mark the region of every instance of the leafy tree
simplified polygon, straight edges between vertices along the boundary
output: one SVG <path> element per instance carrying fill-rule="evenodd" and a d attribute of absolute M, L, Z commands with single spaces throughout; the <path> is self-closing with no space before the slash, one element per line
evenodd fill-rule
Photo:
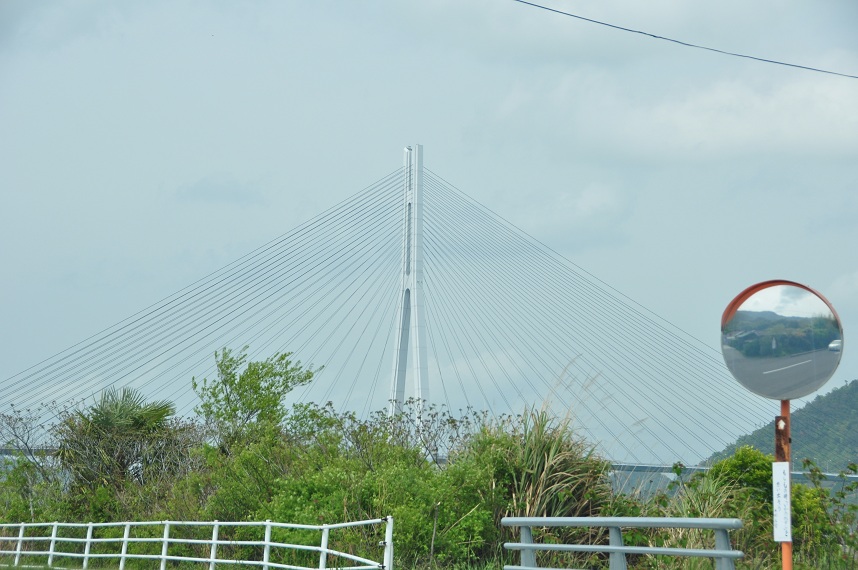
<path fill-rule="evenodd" d="M 772 482 L 772 464 L 775 457 L 765 454 L 752 446 L 741 446 L 733 456 L 717 462 L 710 468 L 710 476 L 718 478 L 723 478 L 748 491 L 752 499 L 766 506 L 770 514 L 773 495 Z"/>
<path fill-rule="evenodd" d="M 10 413 L 0 414 L 0 445 L 17 450 L 21 458 L 32 464 L 32 468 L 39 472 L 43 478 L 50 479 L 54 475 L 51 469 L 50 454 L 46 451 L 53 445 L 50 439 L 50 435 L 40 420 L 49 411 L 46 406 L 41 406 L 35 410 L 19 410 L 12 406 Z"/>
<path fill-rule="evenodd" d="M 254 516 L 312 524 L 337 520 L 355 520 L 392 515 L 396 521 L 397 555 L 403 563 L 427 563 L 474 562 L 495 546 L 491 540 L 499 531 L 493 519 L 492 505 L 485 497 L 491 486 L 490 470 L 460 446 L 467 445 L 466 429 L 478 429 L 473 417 L 452 418 L 447 412 L 409 402 L 403 411 L 390 418 L 383 411 L 361 420 L 352 413 L 337 413 L 331 409 L 304 405 L 295 409 L 288 419 L 286 438 L 294 451 L 284 476 L 268 484 L 276 490 L 269 504 Z M 311 544 L 319 538 L 295 532 L 287 541 Z M 438 452 L 449 453 L 445 462 L 439 462 Z M 353 538 L 357 545 L 366 540 L 355 534 Z"/>
<path fill-rule="evenodd" d="M 798 523 L 799 547 L 805 551 L 826 552 L 833 558 L 839 558 L 855 560 L 858 549 L 858 504 L 855 500 L 855 495 L 858 490 L 858 482 L 848 480 L 847 476 L 854 476 L 858 471 L 858 464 L 852 463 L 833 480 L 829 479 L 816 464 L 806 458 L 803 462 L 803 468 L 809 474 L 810 486 L 793 485 L 793 521 Z"/>
<path fill-rule="evenodd" d="M 218 377 L 214 381 L 192 379 L 192 387 L 202 401 L 196 410 L 214 430 L 217 442 L 222 451 L 228 453 L 235 444 L 247 437 L 257 428 L 280 425 L 287 416 L 287 408 L 284 402 L 285 395 L 296 387 L 308 384 L 315 374 L 312 368 L 302 368 L 300 361 L 290 361 L 291 353 L 277 354 L 261 362 L 247 362 L 246 346 L 237 355 L 225 348 L 219 353 L 215 353 Z"/>
<path fill-rule="evenodd" d="M 47 513 L 60 495 L 61 481 L 55 457 L 49 451 L 54 446 L 49 433 L 41 422 L 41 417 L 48 412 L 43 407 L 36 410 L 18 410 L 13 407 L 10 413 L 0 415 L 0 445 L 16 450 L 16 456 L 0 459 L 0 517 L 9 522 L 32 521 Z"/>

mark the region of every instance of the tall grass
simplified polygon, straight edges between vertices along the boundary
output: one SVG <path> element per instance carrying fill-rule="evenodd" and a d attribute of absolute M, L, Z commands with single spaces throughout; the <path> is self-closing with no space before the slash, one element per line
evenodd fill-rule
<path fill-rule="evenodd" d="M 518 516 L 537 517 L 561 516 L 570 517 L 595 515 L 609 498 L 611 490 L 607 476 L 609 464 L 596 455 L 592 446 L 574 434 L 570 417 L 556 419 L 544 410 L 530 410 L 523 415 L 521 443 L 515 450 L 511 463 L 519 468 L 513 471 L 514 482 L 512 511 Z"/>
<path fill-rule="evenodd" d="M 510 515 L 530 517 L 577 517 L 598 515 L 611 498 L 611 488 L 608 476 L 609 464 L 596 454 L 593 447 L 574 433 L 570 417 L 556 418 L 544 409 L 530 409 L 522 416 L 520 444 L 514 448 L 510 463 L 514 468 Z M 541 542 L 572 542 L 596 544 L 606 541 L 605 529 L 543 528 L 534 530 L 534 538 Z M 597 563 L 598 557 L 570 553 L 544 552 L 537 554 L 540 564 L 558 567 L 577 567 L 581 564 Z"/>

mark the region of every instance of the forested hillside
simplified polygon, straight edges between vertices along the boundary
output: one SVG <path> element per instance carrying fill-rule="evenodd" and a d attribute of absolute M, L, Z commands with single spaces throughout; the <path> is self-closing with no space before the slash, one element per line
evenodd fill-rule
<path fill-rule="evenodd" d="M 853 380 L 844 386 L 835 389 L 823 396 L 819 396 L 802 408 L 791 414 L 792 426 L 792 455 L 795 467 L 800 468 L 802 461 L 807 458 L 812 459 L 823 471 L 836 473 L 846 468 L 848 464 L 858 462 L 858 380 Z M 773 401 L 771 419 L 764 426 L 749 434 L 738 439 L 735 443 L 719 453 L 712 456 L 707 462 L 715 461 L 733 455 L 738 447 L 749 445 L 769 454 L 774 454 L 774 418 L 779 412 L 779 404 Z"/>

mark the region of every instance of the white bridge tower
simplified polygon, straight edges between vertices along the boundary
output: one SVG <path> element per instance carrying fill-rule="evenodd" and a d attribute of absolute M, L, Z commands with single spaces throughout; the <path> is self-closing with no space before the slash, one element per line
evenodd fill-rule
<path fill-rule="evenodd" d="M 404 200 L 403 243 L 401 285 L 397 313 L 398 336 L 395 342 L 394 359 L 389 414 L 393 415 L 401 410 L 405 399 L 405 388 L 409 349 L 412 354 L 411 373 L 414 384 L 414 396 L 420 406 L 429 399 L 423 283 L 423 236 L 422 232 L 423 216 L 423 154 L 422 144 L 405 147 L 404 156 Z"/>

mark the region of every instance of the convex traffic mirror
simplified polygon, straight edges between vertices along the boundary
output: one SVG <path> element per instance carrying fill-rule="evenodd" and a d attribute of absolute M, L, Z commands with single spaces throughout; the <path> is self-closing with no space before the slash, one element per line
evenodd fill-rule
<path fill-rule="evenodd" d="M 787 281 L 777 280 L 757 284 L 740 293 L 728 306 L 722 317 L 722 351 L 726 365 L 737 380 L 750 391 L 765 397 L 778 400 L 790 400 L 808 395 L 817 390 L 830 379 L 840 362 L 843 348 L 843 335 L 841 323 L 834 309 L 822 295 L 803 285 Z"/>

